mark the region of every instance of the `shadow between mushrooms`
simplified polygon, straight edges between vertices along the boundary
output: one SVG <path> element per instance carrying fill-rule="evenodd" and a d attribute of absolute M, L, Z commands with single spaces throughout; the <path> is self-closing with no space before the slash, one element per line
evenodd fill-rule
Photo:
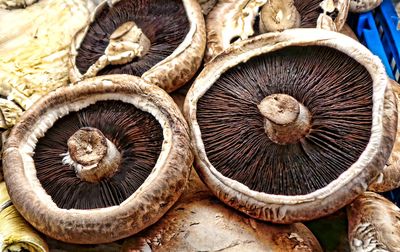
<path fill-rule="evenodd" d="M 238 1 L 228 0 L 219 1 L 206 18 L 207 41 L 207 46 L 205 58 L 208 61 L 229 47 L 232 43 L 248 39 L 249 37 L 263 33 L 279 31 L 292 28 L 321 28 L 336 31 L 340 31 L 345 23 L 347 16 L 349 5 L 348 0 L 249 0 L 240 0 Z"/>
<path fill-rule="evenodd" d="M 205 67 L 189 91 L 185 101 L 185 115 L 190 125 L 193 144 L 195 148 L 195 166 L 200 176 L 215 195 L 229 205 L 253 217 L 278 223 L 288 223 L 313 219 L 330 214 L 349 203 L 358 195 L 367 189 L 368 184 L 381 172 L 393 146 L 394 134 L 383 125 L 393 123 L 383 116 L 384 96 L 388 80 L 381 62 L 364 47 L 347 36 L 338 33 L 313 29 L 292 29 L 279 33 L 267 34 L 239 43 L 219 56 Z"/>
<path fill-rule="evenodd" d="M 92 17 L 91 23 L 83 30 L 77 34 L 71 48 L 71 56 L 69 60 L 70 70 L 70 79 L 74 82 L 97 75 L 114 74 L 128 74 L 138 76 L 165 89 L 167 92 L 171 92 L 184 84 L 193 77 L 201 63 L 205 48 L 205 27 L 204 20 L 199 3 L 195 0 L 173 0 L 169 1 L 155 0 L 116 0 L 102 2 L 96 9 Z"/>
<path fill-rule="evenodd" d="M 134 234 L 157 221 L 173 204 L 181 194 L 188 178 L 193 157 L 189 147 L 189 138 L 187 125 L 181 113 L 170 97 L 162 90 L 137 77 L 125 75 L 113 75 L 89 79 L 71 87 L 59 89 L 44 98 L 25 113 L 20 121 L 12 130 L 4 150 L 4 177 L 13 203 L 22 216 L 38 230 L 53 238 L 70 243 L 90 244 L 111 242 Z"/>

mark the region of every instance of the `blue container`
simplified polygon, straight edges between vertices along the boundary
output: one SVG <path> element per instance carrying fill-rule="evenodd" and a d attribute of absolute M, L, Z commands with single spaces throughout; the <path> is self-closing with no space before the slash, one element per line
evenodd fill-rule
<path fill-rule="evenodd" d="M 391 0 L 383 0 L 382 4 L 379 7 L 372 11 L 358 15 L 353 15 L 350 19 L 350 23 L 361 43 L 362 43 L 381 59 L 385 67 L 389 77 L 399 82 L 400 74 L 400 31 L 397 30 L 399 19 Z"/>

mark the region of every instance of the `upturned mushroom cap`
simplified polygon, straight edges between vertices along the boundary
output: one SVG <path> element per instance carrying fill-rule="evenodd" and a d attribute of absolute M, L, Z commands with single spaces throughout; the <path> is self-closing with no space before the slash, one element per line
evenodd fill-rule
<path fill-rule="evenodd" d="M 172 92 L 184 84 L 193 77 L 200 65 L 204 54 L 206 40 L 204 20 L 199 3 L 195 0 L 175 0 L 171 1 L 151 0 L 144 1 L 122 0 L 115 0 L 111 1 L 103 1 L 95 10 L 92 16 L 90 24 L 76 35 L 70 49 L 69 68 L 69 75 L 72 82 L 76 82 L 89 77 L 107 74 L 127 74 L 140 76 L 147 81 L 159 86 L 168 92 Z M 128 22 L 133 22 L 135 32 L 141 36 L 128 36 L 115 40 L 112 35 Z"/>
<path fill-rule="evenodd" d="M 349 240 L 351 251 L 400 251 L 400 209 L 394 204 L 378 194 L 371 192 L 366 192 L 360 196 L 347 207 L 348 221 L 349 224 L 348 231 Z"/>
<path fill-rule="evenodd" d="M 137 77 L 125 75 L 114 75 L 92 78 L 73 86 L 59 89 L 50 94 L 26 111 L 20 121 L 12 130 L 5 147 L 3 163 L 4 177 L 13 203 L 22 216 L 38 230 L 51 237 L 65 242 L 85 244 L 106 243 L 132 235 L 157 221 L 175 202 L 182 192 L 187 181 L 193 157 L 191 151 L 187 125 L 180 111 L 173 101 L 163 90 Z M 92 174 L 81 176 L 86 169 L 103 169 L 108 167 L 106 160 L 117 162 L 117 169 L 110 173 L 95 173 L 101 177 L 94 182 Z M 81 126 L 97 128 L 106 138 L 104 142 L 96 130 L 72 136 L 74 133 L 87 129 Z M 88 155 L 78 149 L 74 154 L 74 147 L 86 148 Z M 82 138 L 81 146 L 76 146 L 76 140 Z M 102 152 L 105 143 L 107 143 L 106 152 Z M 118 159 L 113 159 L 118 153 L 122 156 Z M 72 143 L 66 143 L 72 138 Z"/>
<path fill-rule="evenodd" d="M 323 28 L 325 29 L 339 31 L 345 23 L 347 16 L 349 4 L 347 0 L 258 0 L 223 0 L 218 2 L 208 15 L 206 20 L 207 40 L 207 46 L 205 58 L 207 62 L 230 46 L 234 42 L 242 41 L 261 32 L 278 31 L 289 28 Z M 262 25 L 263 19 L 267 25 Z M 259 16 L 259 20 L 255 18 Z M 260 26 L 260 31 L 257 27 Z"/>
<path fill-rule="evenodd" d="M 371 191 L 380 192 L 384 192 L 392 190 L 400 187 L 400 135 L 399 131 L 400 127 L 400 120 L 398 120 L 398 108 L 400 108 L 400 88 L 398 83 L 394 80 L 390 80 L 391 85 L 389 85 L 385 95 L 385 115 L 388 119 L 388 122 L 385 126 L 388 132 L 392 132 L 392 136 L 389 137 L 393 138 L 394 136 L 395 142 L 391 154 L 381 174 L 377 178 L 374 183 L 371 184 L 368 189 Z"/>
<path fill-rule="evenodd" d="M 189 91 L 185 101 L 185 115 L 190 126 L 193 145 L 195 149 L 195 167 L 204 182 L 218 198 L 227 204 L 253 217 L 278 223 L 288 223 L 313 219 L 330 214 L 349 203 L 366 189 L 371 182 L 382 170 L 393 146 L 393 132 L 387 131 L 388 117 L 384 116 L 384 94 L 389 81 L 380 60 L 359 43 L 342 34 L 316 29 L 293 29 L 281 32 L 261 35 L 235 45 L 209 63 L 200 74 Z M 304 135 L 296 134 L 292 140 L 275 141 L 266 131 L 266 121 L 273 122 L 262 115 L 257 105 L 266 97 L 275 93 L 284 93 L 293 97 L 311 113 L 310 128 L 300 127 Z M 299 118 L 286 125 L 272 124 L 275 129 L 289 134 Z M 288 106 L 282 105 L 282 113 Z M 279 117 L 279 110 L 275 117 Z"/>
<path fill-rule="evenodd" d="M 361 13 L 369 11 L 374 9 L 379 6 L 382 2 L 382 0 L 349 0 L 349 11 L 355 13 Z"/>
<path fill-rule="evenodd" d="M 215 198 L 211 194 L 193 171 L 189 180 L 188 187 L 183 194 L 181 199 L 174 205 L 160 221 L 143 231 L 125 241 L 123 246 L 122 251 L 224 251 L 275 251 L 279 252 L 300 251 L 311 251 L 316 252 L 323 251 L 318 241 L 307 227 L 300 223 L 288 225 L 276 225 L 255 220 L 240 213 L 226 206 Z"/>

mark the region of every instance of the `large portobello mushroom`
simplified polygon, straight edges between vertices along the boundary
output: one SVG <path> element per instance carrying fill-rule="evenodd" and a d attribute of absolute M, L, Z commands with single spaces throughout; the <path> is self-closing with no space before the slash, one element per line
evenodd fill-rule
<path fill-rule="evenodd" d="M 276 33 L 265 34 L 235 45 L 209 63 L 200 74 L 189 91 L 185 101 L 185 114 L 191 129 L 192 142 L 195 149 L 195 167 L 202 179 L 216 196 L 227 204 L 253 217 L 278 223 L 288 223 L 313 219 L 330 214 L 349 203 L 366 189 L 371 182 L 382 170 L 393 146 L 397 122 L 384 115 L 385 93 L 391 90 L 387 88 L 389 81 L 381 62 L 363 46 L 347 36 L 334 32 L 315 29 L 294 29 Z M 392 127 L 383 127 L 392 123 Z"/>
<path fill-rule="evenodd" d="M 199 3 L 195 0 L 172 0 L 168 1 L 158 0 L 115 0 L 102 2 L 96 9 L 88 26 L 76 35 L 71 47 L 71 56 L 69 60 L 71 81 L 75 82 L 92 76 L 110 74 L 127 74 L 139 76 L 148 81 L 157 85 L 170 92 L 180 87 L 193 77 L 201 63 L 205 48 L 205 24 Z"/>
<path fill-rule="evenodd" d="M 12 202 L 23 217 L 37 229 L 50 237 L 70 243 L 91 244 L 109 242 L 129 236 L 156 222 L 173 204 L 181 194 L 187 181 L 193 159 L 191 151 L 187 124 L 175 103 L 163 90 L 137 77 L 126 75 L 113 75 L 93 78 L 71 87 L 58 89 L 41 100 L 25 113 L 18 124 L 13 128 L 5 147 L 3 164 L 4 176 Z"/>

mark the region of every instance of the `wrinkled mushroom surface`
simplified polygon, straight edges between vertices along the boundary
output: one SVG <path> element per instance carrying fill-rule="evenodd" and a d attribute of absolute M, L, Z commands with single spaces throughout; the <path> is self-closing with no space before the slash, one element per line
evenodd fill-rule
<path fill-rule="evenodd" d="M 57 90 L 36 104 L 24 114 L 20 122 L 12 130 L 5 147 L 3 164 L 4 176 L 13 203 L 24 218 L 40 231 L 53 238 L 72 243 L 88 244 L 109 242 L 129 236 L 152 224 L 160 218 L 177 199 L 181 193 L 187 180 L 193 156 L 190 151 L 187 125 L 178 108 L 163 90 L 136 77 L 125 75 L 114 75 L 89 79 L 75 86 Z"/>
<path fill-rule="evenodd" d="M 371 192 L 366 192 L 351 203 L 347 208 L 348 220 L 349 224 L 348 233 L 350 246 L 352 251 L 400 251 L 400 209 L 390 201 L 375 193 Z"/>
<path fill-rule="evenodd" d="M 134 236 L 127 239 L 124 243 L 122 251 L 217 251 L 279 251 L 283 252 L 290 251 L 323 251 L 318 241 L 307 227 L 300 223 L 285 225 L 270 224 L 252 219 L 226 206 L 212 195 L 200 180 L 194 170 L 189 179 L 188 187 L 178 201 L 159 222 Z"/>
<path fill-rule="evenodd" d="M 332 30 L 340 30 L 346 21 L 348 10 L 348 0 L 291 0 L 287 1 L 273 0 L 269 1 L 265 0 L 242 0 L 238 1 L 228 0 L 219 1 L 206 18 L 207 35 L 207 47 L 205 59 L 209 61 L 214 57 L 229 47 L 232 43 L 246 39 L 261 32 L 280 31 L 290 28 L 313 28 L 317 27 Z"/>
<path fill-rule="evenodd" d="M 69 60 L 71 81 L 75 82 L 90 77 L 107 74 L 127 74 L 139 76 L 148 81 L 158 85 L 169 92 L 178 88 L 191 79 L 199 67 L 205 50 L 205 27 L 204 20 L 199 3 L 195 0 L 174 0 L 170 1 L 152 0 L 135 1 L 131 0 L 121 0 L 117 1 L 104 1 L 96 9 L 88 26 L 76 35 L 71 47 L 71 56 Z"/>
<path fill-rule="evenodd" d="M 383 116 L 385 89 L 389 82 L 381 62 L 364 47 L 352 39 L 338 33 L 309 29 L 293 29 L 279 33 L 262 35 L 237 45 L 223 53 L 205 67 L 190 90 L 185 101 L 185 114 L 191 128 L 192 141 L 195 148 L 195 166 L 204 182 L 219 199 L 253 217 L 280 223 L 286 223 L 317 218 L 331 213 L 349 203 L 367 187 L 383 168 L 393 145 L 393 132 L 382 126 L 388 123 L 388 118 Z M 265 99 L 272 100 L 266 105 L 267 111 L 276 111 L 272 116 L 262 110 Z M 283 94 L 292 98 L 280 100 Z"/>
<path fill-rule="evenodd" d="M 394 80 L 390 80 L 391 85 L 388 88 L 385 99 L 385 116 L 390 119 L 390 123 L 386 124 L 385 127 L 388 127 L 390 131 L 394 133 L 395 141 L 391 154 L 381 174 L 377 178 L 374 183 L 371 184 L 368 189 L 371 191 L 380 192 L 384 192 L 396 189 L 396 188 L 400 187 L 400 142 L 400 135 L 399 131 L 400 127 L 400 120 L 398 120 L 398 110 L 400 107 L 400 87 L 398 83 Z"/>

